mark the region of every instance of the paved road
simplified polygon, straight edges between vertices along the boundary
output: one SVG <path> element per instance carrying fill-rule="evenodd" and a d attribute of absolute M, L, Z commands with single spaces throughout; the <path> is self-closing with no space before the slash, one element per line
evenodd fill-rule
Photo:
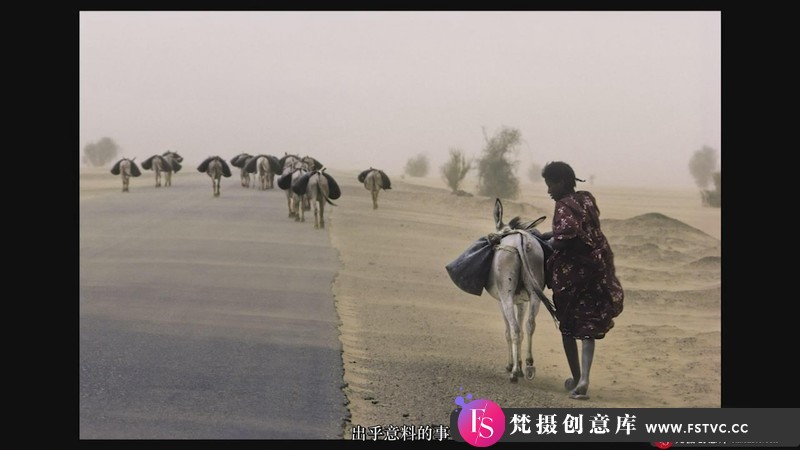
<path fill-rule="evenodd" d="M 237 168 L 233 177 L 223 179 L 221 197 L 213 198 L 210 178 L 187 167 L 174 177 L 172 187 L 154 188 L 154 173 L 146 171 L 131 183 L 131 192 L 91 197 L 80 202 L 80 252 L 79 327 L 80 439 L 340 439 L 347 412 L 337 317 L 330 287 L 338 266 L 337 252 L 331 248 L 327 232 L 313 229 L 313 211 L 302 224 L 288 218 L 284 192 L 277 188 L 269 192 L 240 187 Z"/>

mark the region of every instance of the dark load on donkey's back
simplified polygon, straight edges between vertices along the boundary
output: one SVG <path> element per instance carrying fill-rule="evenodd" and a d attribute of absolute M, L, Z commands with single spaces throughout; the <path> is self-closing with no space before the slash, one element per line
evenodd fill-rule
<path fill-rule="evenodd" d="M 475 242 L 469 247 L 457 258 L 445 267 L 451 279 L 461 290 L 474 295 L 481 295 L 487 280 L 491 268 L 494 251 L 494 247 L 487 237 L 482 237 Z"/>

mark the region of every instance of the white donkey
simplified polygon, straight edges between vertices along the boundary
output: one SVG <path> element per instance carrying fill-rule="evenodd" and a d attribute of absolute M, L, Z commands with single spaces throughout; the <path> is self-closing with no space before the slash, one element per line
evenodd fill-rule
<path fill-rule="evenodd" d="M 247 153 L 240 153 L 231 159 L 230 162 L 234 167 L 240 168 L 240 182 L 242 187 L 250 187 L 250 180 L 251 182 L 250 174 L 246 168 L 247 163 L 254 157 Z"/>
<path fill-rule="evenodd" d="M 219 197 L 221 192 L 220 191 L 221 177 L 230 177 L 232 174 L 226 161 L 222 158 L 218 156 L 210 156 L 197 167 L 198 172 L 205 173 L 211 178 L 212 182 L 213 197 Z"/>
<path fill-rule="evenodd" d="M 304 187 L 295 189 L 296 183 L 302 179 L 307 183 L 308 177 L 303 177 L 309 173 L 308 163 L 301 159 L 295 155 L 286 155 L 280 160 L 283 168 L 281 176 L 278 181 L 278 187 L 286 191 L 289 212 L 288 217 L 294 217 L 296 222 L 305 222 L 304 212 L 311 209 L 309 197 Z"/>
<path fill-rule="evenodd" d="M 535 378 L 535 369 L 532 348 L 532 336 L 536 327 L 536 318 L 542 302 L 554 318 L 554 307 L 542 290 L 545 285 L 545 255 L 543 246 L 529 231 L 545 219 L 545 216 L 532 222 L 521 224 L 518 217 L 513 218 L 507 226 L 503 221 L 503 207 L 499 198 L 495 201 L 494 218 L 497 232 L 489 235 L 489 241 L 494 244 L 494 255 L 485 288 L 490 295 L 498 300 L 505 323 L 505 335 L 508 346 L 508 363 L 505 369 L 510 372 L 510 382 L 517 382 L 518 377 L 522 376 L 522 322 L 526 324 L 527 341 L 526 345 L 525 376 L 529 379 Z"/>
<path fill-rule="evenodd" d="M 257 176 L 259 190 L 274 189 L 274 178 L 276 173 L 280 173 L 281 169 L 280 162 L 276 156 L 260 154 L 247 160 L 243 170 L 249 174 L 251 173 Z"/>
<path fill-rule="evenodd" d="M 363 183 L 365 188 L 371 193 L 373 209 L 378 209 L 378 194 L 381 189 L 387 190 L 391 189 L 391 182 L 388 176 L 381 170 L 370 167 L 370 168 L 361 172 L 358 176 L 358 181 Z"/>
<path fill-rule="evenodd" d="M 325 225 L 324 215 L 325 203 L 336 206 L 330 199 L 338 199 L 341 195 L 341 191 L 338 184 L 332 176 L 325 172 L 325 168 L 318 170 L 311 170 L 293 183 L 292 188 L 295 194 L 303 195 L 307 196 L 313 206 L 315 219 L 315 229 L 323 229 Z"/>
<path fill-rule="evenodd" d="M 122 181 L 122 192 L 129 192 L 129 181 L 130 177 L 137 177 L 142 174 L 133 159 L 122 158 L 114 164 L 110 172 L 114 175 L 121 175 Z"/>

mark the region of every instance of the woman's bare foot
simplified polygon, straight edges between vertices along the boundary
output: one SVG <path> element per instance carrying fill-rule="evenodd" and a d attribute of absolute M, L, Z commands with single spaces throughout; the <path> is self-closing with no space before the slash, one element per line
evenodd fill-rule
<path fill-rule="evenodd" d="M 570 398 L 574 399 L 583 400 L 587 400 L 590 398 L 587 394 L 588 390 L 588 383 L 579 383 L 570 393 Z"/>

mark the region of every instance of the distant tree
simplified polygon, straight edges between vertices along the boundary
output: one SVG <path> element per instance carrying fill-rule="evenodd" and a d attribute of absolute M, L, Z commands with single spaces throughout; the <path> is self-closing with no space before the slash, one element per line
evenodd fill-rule
<path fill-rule="evenodd" d="M 440 169 L 442 177 L 447 185 L 451 189 L 453 193 L 457 193 L 461 183 L 471 168 L 472 164 L 471 160 L 467 160 L 463 152 L 457 148 L 450 148 L 449 150 L 450 158 Z"/>
<path fill-rule="evenodd" d="M 721 171 L 717 171 L 712 174 L 713 183 L 716 189 L 712 190 L 702 190 L 701 195 L 703 200 L 703 204 L 708 206 L 715 207 L 721 207 Z"/>
<path fill-rule="evenodd" d="M 702 189 L 707 187 L 712 180 L 713 174 L 717 165 L 717 151 L 711 147 L 707 146 L 703 146 L 702 149 L 696 150 L 689 162 L 689 166 L 690 172 L 694 179 L 697 186 Z"/>
<path fill-rule="evenodd" d="M 536 163 L 531 163 L 528 169 L 528 179 L 532 182 L 536 183 L 543 182 L 543 178 L 541 174 L 543 169 L 542 166 Z"/>
<path fill-rule="evenodd" d="M 415 157 L 410 158 L 407 162 L 405 168 L 405 173 L 411 176 L 418 177 L 423 177 L 427 175 L 429 168 L 429 164 L 428 157 L 424 154 L 420 154 Z"/>
<path fill-rule="evenodd" d="M 103 166 L 113 160 L 117 155 L 119 147 L 112 138 L 104 137 L 97 142 L 87 144 L 84 148 L 84 153 L 83 162 L 96 167 Z"/>
<path fill-rule="evenodd" d="M 484 130 L 484 136 L 487 144 L 483 150 L 483 156 L 478 162 L 478 190 L 480 195 L 502 198 L 515 199 L 519 193 L 519 181 L 514 173 L 519 161 L 511 160 L 512 156 L 518 152 L 518 147 L 521 142 L 521 133 L 516 129 L 504 127 L 490 139 Z"/>
<path fill-rule="evenodd" d="M 701 190 L 701 197 L 703 205 L 715 207 L 721 207 L 721 171 L 717 170 L 717 162 L 718 158 L 716 149 L 705 145 L 695 152 L 690 160 L 689 165 L 690 172 L 694 178 L 696 184 Z M 713 181 L 715 189 L 711 190 L 704 189 Z"/>

